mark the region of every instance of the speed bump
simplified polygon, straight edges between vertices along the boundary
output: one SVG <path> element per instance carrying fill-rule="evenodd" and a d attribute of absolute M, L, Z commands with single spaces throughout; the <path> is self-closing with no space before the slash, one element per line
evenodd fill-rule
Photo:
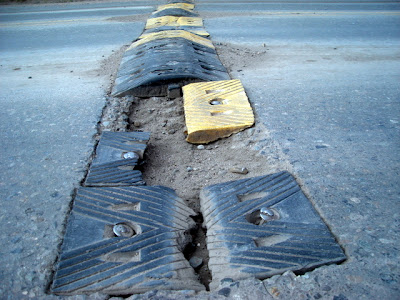
<path fill-rule="evenodd" d="M 103 294 L 122 295 L 140 293 L 156 289 L 179 290 L 188 289 L 200 291 L 205 287 L 199 283 L 193 269 L 183 255 L 182 250 L 190 240 L 184 238 L 195 224 L 190 216 L 195 214 L 176 194 L 173 190 L 161 186 L 143 187 L 105 187 L 79 188 L 73 206 L 67 225 L 66 230 L 51 289 L 52 293 L 59 295 L 89 294 L 99 292 Z"/>
<path fill-rule="evenodd" d="M 185 17 L 198 17 L 198 14 L 194 12 L 191 10 L 180 8 L 164 8 L 164 9 L 153 12 L 151 16 L 154 17 L 172 16 Z"/>
<path fill-rule="evenodd" d="M 163 27 L 159 27 L 145 30 L 141 35 L 139 38 L 140 39 L 144 38 L 150 34 L 158 32 L 162 32 L 174 30 L 179 30 L 187 32 L 203 37 L 208 37 L 210 34 L 202 27 L 197 27 L 187 26 L 181 27 L 161 26 Z"/>
<path fill-rule="evenodd" d="M 155 32 L 143 35 L 138 40 L 131 44 L 131 46 L 125 51 L 130 51 L 130 50 L 146 43 L 153 42 L 151 41 L 162 39 L 183 38 L 195 43 L 208 47 L 212 49 L 216 49 L 215 48 L 212 43 L 209 39 L 205 38 L 184 30 L 167 30 L 165 31 Z"/>
<path fill-rule="evenodd" d="M 178 2 L 180 3 L 171 3 L 163 5 L 157 7 L 157 10 L 162 10 L 170 8 L 179 8 L 189 10 L 193 10 L 195 6 L 194 4 L 190 3 L 184 3 Z"/>
<path fill-rule="evenodd" d="M 199 17 L 190 17 L 168 16 L 164 16 L 162 17 L 152 18 L 148 19 L 146 24 L 145 29 L 150 29 L 158 27 L 167 26 L 181 27 L 182 26 L 201 27 L 203 26 L 203 22 L 201 18 Z"/>
<path fill-rule="evenodd" d="M 200 198 L 201 208 L 207 229 L 207 246 L 210 258 L 209 265 L 213 280 L 212 285 L 217 286 L 223 278 L 230 278 L 237 280 L 252 277 L 263 279 L 289 270 L 296 271 L 305 271 L 322 265 L 341 262 L 347 259 L 342 249 L 330 231 L 301 190 L 293 176 L 287 172 L 279 173 L 218 184 L 206 187 L 201 192 Z"/>
<path fill-rule="evenodd" d="M 167 92 L 168 84 L 184 80 L 218 81 L 230 78 L 227 71 L 219 60 L 215 50 L 209 47 L 196 43 L 184 38 L 165 38 L 163 39 L 156 39 L 132 48 L 126 51 L 121 63 L 114 86 L 113 95 L 118 96 L 129 94 L 139 97 L 156 96 L 166 96 Z"/>
<path fill-rule="evenodd" d="M 99 141 L 93 161 L 89 169 L 85 182 L 85 186 L 115 186 L 138 185 L 144 185 L 141 171 L 136 169 L 141 158 L 142 159 L 146 148 L 146 144 L 150 138 L 150 134 L 146 132 L 112 132 L 104 131 Z"/>
<path fill-rule="evenodd" d="M 183 87 L 184 106 L 187 131 L 187 141 L 196 144 L 202 144 L 211 142 L 223 137 L 227 137 L 246 128 L 251 127 L 254 123 L 254 114 L 243 87 L 240 80 L 226 80 L 222 81 L 199 83 L 193 83 Z"/>

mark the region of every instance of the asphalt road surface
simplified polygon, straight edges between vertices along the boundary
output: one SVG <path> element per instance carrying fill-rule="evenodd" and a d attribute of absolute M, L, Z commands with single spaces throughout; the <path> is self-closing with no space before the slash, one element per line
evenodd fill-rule
<path fill-rule="evenodd" d="M 275 286 L 281 294 L 273 293 L 266 282 L 268 292 L 278 298 L 291 295 L 299 299 L 397 299 L 399 291 L 400 143 L 400 4 L 394 1 L 349 1 L 337 3 L 330 1 L 198 1 L 196 7 L 233 78 L 241 79 L 257 114 L 257 122 L 264 124 L 290 161 L 295 174 L 345 250 L 349 258 L 344 264 L 320 268 L 287 282 L 277 277 Z M 0 294 L 3 299 L 53 298 L 44 294 L 62 235 L 63 225 L 73 192 L 83 177 L 94 143 L 93 136 L 103 108 L 110 74 L 101 68 L 102 61 L 139 36 L 149 13 L 164 1 L 130 1 L 132 2 L 75 3 L 56 5 L 21 5 L 0 7 L 0 128 L 1 136 L 0 159 L 0 245 Z M 263 140 L 257 142 L 262 149 Z"/>
<path fill-rule="evenodd" d="M 0 240 L 0 294 L 2 299 L 43 298 L 57 251 L 74 188 L 78 186 L 83 177 L 94 146 L 93 136 L 97 131 L 97 127 L 105 102 L 105 95 L 109 85 L 109 75 L 102 67 L 102 61 L 139 36 L 143 29 L 145 21 L 119 22 L 117 17 L 129 15 L 143 15 L 145 20 L 150 12 L 154 10 L 154 3 L 147 1 L 146 3 L 122 4 L 90 4 L 7 6 L 0 7 L 0 101 L 2 108 L 0 115 L 1 146 L 0 155 L 0 197 L 1 201 L 0 226 L 2 232 Z"/>

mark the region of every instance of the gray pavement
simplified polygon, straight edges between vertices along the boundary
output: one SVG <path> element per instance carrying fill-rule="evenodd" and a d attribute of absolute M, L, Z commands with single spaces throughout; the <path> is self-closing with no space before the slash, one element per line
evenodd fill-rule
<path fill-rule="evenodd" d="M 43 6 L 0 6 L 0 102 L 2 106 L 0 113 L 1 146 L 0 151 L 0 199 L 2 208 L 0 214 L 0 245 L 0 299 L 43 298 L 62 237 L 65 219 L 71 203 L 71 195 L 82 180 L 94 146 L 93 136 L 97 133 L 97 127 L 105 102 L 106 93 L 109 88 L 109 75 L 102 67 L 102 61 L 137 37 L 143 30 L 143 22 L 121 22 L 109 20 L 117 15 L 122 16 L 154 11 L 151 1 L 141 8 L 119 9 L 103 7 L 93 10 L 90 5 L 85 4 L 86 14 L 81 14 L 78 5 L 46 6 L 46 10 L 42 12 Z M 61 9 L 63 17 L 59 18 Z"/>
<path fill-rule="evenodd" d="M 400 92 L 400 6 L 395 1 L 350 1 L 338 4 L 326 1 L 291 2 L 279 1 L 197 1 L 196 8 L 201 14 L 223 61 L 230 68 L 232 77 L 241 79 L 257 114 L 257 121 L 265 125 L 292 164 L 293 171 L 345 250 L 349 258 L 344 264 L 319 268 L 300 277 L 290 273 L 260 282 L 250 280 L 230 285 L 225 283 L 223 292 L 194 294 L 185 292 L 162 294 L 173 299 L 189 295 L 203 299 L 211 298 L 264 299 L 397 299 L 399 294 L 399 242 Z M 73 191 L 83 177 L 94 143 L 93 137 L 104 105 L 109 75 L 101 71 L 101 61 L 138 36 L 143 29 L 144 21 L 122 18 L 129 15 L 139 15 L 153 11 L 156 0 L 135 2 L 22 6 L 0 6 L 0 100 L 3 105 L 0 114 L 1 147 L 0 154 L 0 199 L 2 207 L 0 215 L 0 294 L 2 299 L 53 298 L 44 294 L 61 238 Z M 147 293 L 143 298 L 154 296 L 158 293 Z M 262 149 L 263 139 L 257 142 Z"/>

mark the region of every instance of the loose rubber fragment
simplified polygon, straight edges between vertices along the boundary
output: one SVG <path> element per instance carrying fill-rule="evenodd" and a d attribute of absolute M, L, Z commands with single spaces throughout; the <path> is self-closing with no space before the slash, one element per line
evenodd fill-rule
<path fill-rule="evenodd" d="M 243 87 L 240 80 L 226 80 L 222 81 L 189 84 L 183 87 L 184 106 L 187 131 L 187 142 L 195 144 L 202 144 L 211 142 L 224 137 L 227 137 L 246 128 L 251 127 L 254 123 L 254 114 Z"/>
<path fill-rule="evenodd" d="M 142 158 L 151 134 L 144 132 L 111 132 L 105 131 L 100 138 L 93 161 L 89 169 L 84 185 L 87 186 L 119 186 L 144 185 L 145 183 L 142 178 L 142 173 L 137 168 L 139 162 Z"/>

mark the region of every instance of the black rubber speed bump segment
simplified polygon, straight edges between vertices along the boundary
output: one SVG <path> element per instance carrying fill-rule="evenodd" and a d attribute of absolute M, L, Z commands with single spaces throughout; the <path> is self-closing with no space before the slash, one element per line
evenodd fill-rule
<path fill-rule="evenodd" d="M 220 61 L 214 49 L 202 44 L 187 39 L 182 37 L 176 37 L 172 38 L 167 38 L 155 39 L 150 41 L 128 49 L 123 57 L 114 86 L 113 95 L 118 96 L 129 94 L 140 97 L 159 96 L 166 96 L 168 84 L 181 80 L 214 81 L 230 79 L 228 74 L 225 68 Z M 203 40 L 207 39 L 196 36 L 196 39 Z M 189 35 L 189 32 L 184 32 Z"/>
<path fill-rule="evenodd" d="M 190 10 L 181 8 L 164 8 L 164 9 L 153 12 L 151 16 L 157 18 L 155 17 L 171 16 L 175 16 L 192 17 L 196 17 L 200 16 L 196 13 Z"/>
<path fill-rule="evenodd" d="M 241 279 L 249 277 L 256 277 L 261 279 L 290 270 L 295 271 L 306 271 L 321 265 L 345 261 L 346 256 L 330 231 L 301 190 L 294 178 L 287 171 L 274 174 L 213 185 L 203 189 L 200 196 L 201 208 L 207 229 L 207 246 L 210 258 L 209 265 L 213 279 L 212 286 L 218 286 L 220 280 L 226 278 Z"/>
<path fill-rule="evenodd" d="M 209 37 L 210 34 L 202 27 L 186 26 L 174 26 L 176 27 L 170 26 L 163 26 L 159 27 L 149 29 L 146 29 L 140 37 L 140 39 L 141 39 L 151 34 L 155 34 L 157 33 L 176 30 L 177 31 L 182 31 L 190 33 L 204 38 Z M 212 44 L 210 40 L 209 42 L 211 44 Z"/>
<path fill-rule="evenodd" d="M 112 132 L 104 131 L 97 147 L 95 155 L 84 184 L 86 186 L 120 186 L 143 185 L 146 183 L 142 180 L 142 172 L 136 169 L 140 160 L 142 158 L 147 145 L 146 144 L 150 137 L 150 133 L 144 132 Z"/>
<path fill-rule="evenodd" d="M 184 289 L 204 290 L 204 286 L 198 282 L 197 278 L 190 264 L 184 257 L 182 250 L 187 243 L 186 237 L 188 232 L 196 223 L 189 217 L 195 213 L 184 204 L 174 191 L 168 188 L 159 186 L 150 187 L 141 186 L 139 187 L 93 187 L 89 188 L 81 187 L 77 192 L 72 211 L 67 224 L 66 231 L 51 289 L 52 293 L 60 295 L 88 294 L 98 292 L 106 294 L 117 295 L 140 293 L 156 289 L 180 290 Z"/>

